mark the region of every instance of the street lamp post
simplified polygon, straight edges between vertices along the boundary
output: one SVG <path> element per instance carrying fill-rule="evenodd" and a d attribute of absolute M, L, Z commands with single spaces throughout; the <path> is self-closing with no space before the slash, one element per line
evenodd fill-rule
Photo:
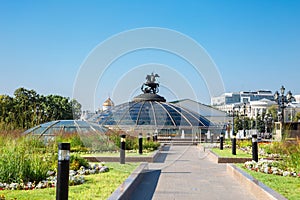
<path fill-rule="evenodd" d="M 70 143 L 59 143 L 58 146 L 58 162 L 57 175 L 56 194 L 56 200 L 63 200 L 68 199 L 68 193 L 69 177 L 70 157 Z"/>
<path fill-rule="evenodd" d="M 126 139 L 125 140 L 126 136 L 127 135 L 123 134 L 119 137 L 121 137 L 120 140 L 121 140 L 120 143 L 120 164 L 125 164 L 125 155 Z"/>
<path fill-rule="evenodd" d="M 242 107 L 243 109 L 243 131 L 244 139 L 246 137 L 245 122 L 246 111 L 247 109 L 246 103 L 244 103 Z M 251 109 L 251 106 L 250 106 L 247 108 Z"/>
<path fill-rule="evenodd" d="M 256 132 L 258 133 L 259 132 L 258 127 L 258 122 L 260 114 L 258 113 L 256 113 L 255 126 Z"/>
<path fill-rule="evenodd" d="M 278 91 L 275 92 L 274 97 L 275 100 L 279 106 L 281 112 L 280 119 L 282 126 L 282 132 L 284 132 L 284 109 L 286 108 L 285 103 L 288 103 L 293 101 L 294 100 L 294 96 L 293 98 L 291 91 L 287 91 L 289 92 L 285 95 L 285 89 L 283 85 L 280 90 L 280 95 Z"/>
<path fill-rule="evenodd" d="M 264 140 L 266 137 L 266 135 L 269 139 L 271 135 L 270 132 L 267 131 L 270 130 L 270 126 L 272 123 L 273 119 L 270 113 L 268 114 L 266 114 L 264 118 L 265 128 L 265 132 L 263 136 Z"/>
<path fill-rule="evenodd" d="M 263 139 L 266 135 L 268 130 L 268 117 L 269 116 L 265 115 L 264 120 L 265 126 L 265 130 L 263 136 L 264 136 Z"/>
<path fill-rule="evenodd" d="M 234 119 L 236 110 L 235 109 L 240 107 L 233 107 L 233 109 L 229 111 L 229 115 L 232 115 L 233 121 L 232 130 L 233 130 L 232 145 L 232 154 L 235 155 L 236 155 L 236 134 L 234 130 Z"/>

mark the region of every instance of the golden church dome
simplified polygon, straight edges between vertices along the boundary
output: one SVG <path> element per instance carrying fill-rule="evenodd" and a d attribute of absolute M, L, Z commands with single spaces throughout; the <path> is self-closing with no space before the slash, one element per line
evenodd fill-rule
<path fill-rule="evenodd" d="M 109 98 L 103 103 L 103 106 L 114 106 L 114 105 L 113 101 Z"/>

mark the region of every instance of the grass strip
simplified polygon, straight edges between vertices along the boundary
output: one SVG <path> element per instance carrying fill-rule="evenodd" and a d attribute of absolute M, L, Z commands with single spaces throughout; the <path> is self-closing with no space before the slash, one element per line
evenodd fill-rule
<path fill-rule="evenodd" d="M 291 177 L 287 177 L 269 174 L 267 174 L 250 170 L 243 167 L 244 164 L 236 164 L 239 168 L 246 172 L 264 184 L 285 197 L 290 200 L 299 200 L 300 194 L 300 178 Z"/>
<path fill-rule="evenodd" d="M 102 173 L 94 175 L 89 175 L 84 177 L 86 181 L 83 185 L 69 186 L 69 199 L 75 200 L 79 200 L 86 199 L 84 200 L 101 199 L 107 199 L 117 188 L 120 184 L 124 182 L 139 164 L 140 163 L 129 163 L 122 165 L 118 163 L 106 163 L 105 165 L 109 167 L 110 171 L 106 173 Z M 47 189 L 27 190 L 6 190 L 0 191 L 0 198 L 3 194 L 6 199 L 29 200 L 51 200 L 55 199 L 56 193 L 56 188 L 45 188 Z"/>
<path fill-rule="evenodd" d="M 252 155 L 245 152 L 239 149 L 236 149 L 236 155 L 232 155 L 232 149 L 230 148 L 225 148 L 222 150 L 221 150 L 218 148 L 213 148 L 210 150 L 219 156 L 219 157 L 232 158 L 252 158 Z"/>

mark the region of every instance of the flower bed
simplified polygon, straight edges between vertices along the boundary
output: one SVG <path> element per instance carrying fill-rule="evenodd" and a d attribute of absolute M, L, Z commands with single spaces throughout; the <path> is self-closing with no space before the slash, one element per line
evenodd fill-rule
<path fill-rule="evenodd" d="M 280 155 L 281 154 L 273 153 L 267 153 L 264 148 L 260 148 L 259 146 L 258 150 L 258 154 L 261 158 L 262 157 L 273 160 L 280 160 L 282 159 Z M 251 155 L 252 153 L 252 147 L 246 146 L 248 147 L 240 147 L 239 149 L 246 153 Z"/>
<path fill-rule="evenodd" d="M 54 171 L 50 171 L 49 170 L 47 179 L 39 182 L 36 184 L 35 182 L 31 182 L 23 183 L 24 182 L 18 183 L 0 183 L 0 190 L 27 190 L 38 189 L 55 187 L 56 185 L 57 179 L 56 174 Z M 86 175 L 102 173 L 110 171 L 108 167 L 103 165 L 103 163 L 99 163 L 101 164 L 93 164 L 93 165 L 86 168 L 82 165 L 79 170 L 70 170 L 69 173 L 69 185 L 77 185 L 82 184 L 86 181 L 85 180 L 84 176 Z"/>
<path fill-rule="evenodd" d="M 244 167 L 250 170 L 256 171 L 257 172 L 261 172 L 263 173 L 276 175 L 285 176 L 297 177 L 300 178 L 300 172 L 298 172 L 298 173 L 293 170 L 290 170 L 283 166 L 280 162 L 272 160 L 271 160 L 262 159 L 257 162 L 253 161 L 249 161 L 245 162 Z"/>

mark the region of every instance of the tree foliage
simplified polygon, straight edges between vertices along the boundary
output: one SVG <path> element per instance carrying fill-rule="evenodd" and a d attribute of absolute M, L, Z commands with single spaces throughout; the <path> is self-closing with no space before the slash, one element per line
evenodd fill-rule
<path fill-rule="evenodd" d="M 251 129 L 251 121 L 249 117 L 244 117 L 246 118 L 239 116 L 237 117 L 235 117 L 234 121 L 235 131 L 237 134 L 238 130 L 243 130 L 245 127 L 245 130 L 247 130 Z"/>
<path fill-rule="evenodd" d="M 48 95 L 46 96 L 38 94 L 36 91 L 23 88 L 18 88 L 14 93 L 14 98 L 7 95 L 0 95 L 0 130 L 27 129 L 42 123 L 54 120 L 79 119 L 81 110 L 81 105 L 74 99 L 70 100 L 69 98 L 56 95 Z"/>
<path fill-rule="evenodd" d="M 300 119 L 300 112 L 297 112 L 293 119 L 294 122 L 298 122 Z"/>
<path fill-rule="evenodd" d="M 278 105 L 272 105 L 272 106 L 268 108 L 267 112 L 271 114 L 271 115 L 274 120 L 274 121 L 278 121 Z"/>

